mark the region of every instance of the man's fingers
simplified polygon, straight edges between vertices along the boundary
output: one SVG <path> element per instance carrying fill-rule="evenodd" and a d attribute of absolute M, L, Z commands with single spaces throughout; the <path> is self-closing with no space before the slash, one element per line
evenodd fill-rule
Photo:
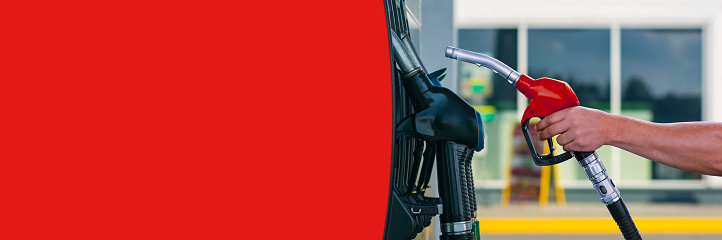
<path fill-rule="evenodd" d="M 549 126 L 539 133 L 540 140 L 545 140 L 550 138 L 553 136 L 561 134 L 567 131 L 568 130 L 568 126 L 562 123 L 557 123 Z"/>
<path fill-rule="evenodd" d="M 581 147 L 573 143 L 573 141 L 565 145 L 563 145 L 563 150 L 567 152 L 571 152 L 580 151 Z"/>
<path fill-rule="evenodd" d="M 537 132 L 542 131 L 551 125 L 561 121 L 564 119 L 564 115 L 568 110 L 569 112 L 569 108 L 568 108 L 556 112 L 551 114 L 543 119 L 535 125 Z"/>
<path fill-rule="evenodd" d="M 568 144 L 572 142 L 573 140 L 572 135 L 568 133 L 566 133 L 559 135 L 556 139 L 557 143 L 563 146 Z"/>

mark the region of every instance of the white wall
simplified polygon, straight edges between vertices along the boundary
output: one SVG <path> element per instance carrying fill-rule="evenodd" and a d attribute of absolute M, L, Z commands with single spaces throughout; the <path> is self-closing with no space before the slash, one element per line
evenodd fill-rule
<path fill-rule="evenodd" d="M 531 0 L 509 0 L 503 1 L 493 0 L 457 0 L 455 19 L 458 27 L 467 27 L 483 25 L 508 25 L 523 22 L 532 27 L 536 25 L 593 25 L 607 26 L 611 23 L 630 24 L 636 25 L 683 26 L 706 24 L 722 7 L 722 1 L 716 0 L 688 0 L 684 1 L 672 0 L 639 0 L 635 1 L 623 0 L 593 1 L 563 0 L 549 0 L 545 1 Z"/>

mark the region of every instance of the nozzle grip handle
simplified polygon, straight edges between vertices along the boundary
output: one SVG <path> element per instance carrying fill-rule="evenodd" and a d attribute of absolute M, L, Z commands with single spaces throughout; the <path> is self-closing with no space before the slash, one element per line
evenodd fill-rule
<path fill-rule="evenodd" d="M 471 161 L 474 151 L 465 145 L 449 141 L 436 141 L 435 145 L 437 152 L 437 169 L 439 185 L 439 193 L 442 203 L 443 212 L 440 216 L 441 230 L 442 234 L 440 239 L 474 239 L 474 233 L 472 227 L 476 202 L 474 197 L 473 180 L 471 169 Z"/>
<path fill-rule="evenodd" d="M 441 216 L 441 223 L 446 223 L 468 221 L 471 219 L 471 212 L 472 212 L 468 189 L 468 180 L 465 166 L 470 162 L 474 151 L 465 145 L 449 141 L 439 141 L 435 143 L 437 158 L 437 169 L 439 185 L 439 194 L 443 204 L 443 213 Z"/>
<path fill-rule="evenodd" d="M 521 128 L 530 151 L 535 164 L 535 165 L 540 166 L 547 166 L 557 164 L 565 161 L 573 157 L 572 153 L 568 152 L 555 156 L 554 151 L 553 143 L 551 139 L 547 140 L 548 145 L 550 150 L 550 154 L 539 155 L 536 148 L 533 140 L 529 132 L 528 126 L 531 119 L 532 118 L 528 118 L 522 123 Z"/>

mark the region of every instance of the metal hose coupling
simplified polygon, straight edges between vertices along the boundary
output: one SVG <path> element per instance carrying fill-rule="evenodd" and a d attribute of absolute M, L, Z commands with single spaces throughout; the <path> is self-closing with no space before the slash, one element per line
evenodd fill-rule
<path fill-rule="evenodd" d="M 445 233 L 453 235 L 456 234 L 460 234 L 468 232 L 472 230 L 473 222 L 471 221 L 465 221 L 461 222 L 441 223 L 441 230 L 444 234 Z"/>
<path fill-rule="evenodd" d="M 449 46 L 446 48 L 445 55 L 447 57 L 474 64 L 480 67 L 485 67 L 490 69 L 501 76 L 505 78 L 510 84 L 514 85 L 521 75 L 516 71 L 502 62 L 492 57 L 483 54 L 465 50 Z"/>
<path fill-rule="evenodd" d="M 620 193 L 607 174 L 604 166 L 595 151 L 594 153 L 590 154 L 578 162 L 583 169 L 586 175 L 593 185 L 600 197 L 600 199 L 605 205 L 609 205 L 616 202 L 620 199 Z"/>

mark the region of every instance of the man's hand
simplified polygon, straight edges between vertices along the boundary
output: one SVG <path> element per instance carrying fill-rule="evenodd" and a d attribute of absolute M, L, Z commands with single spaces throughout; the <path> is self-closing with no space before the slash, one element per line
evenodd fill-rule
<path fill-rule="evenodd" d="M 538 131 L 541 140 L 545 140 L 551 138 L 552 136 L 559 135 L 556 140 L 561 145 L 565 151 L 587 152 L 594 151 L 603 145 L 609 144 L 611 135 L 614 130 L 613 124 L 614 116 L 599 110 L 582 107 L 571 107 L 554 113 L 542 119 L 536 126 L 536 131 Z"/>
<path fill-rule="evenodd" d="M 720 151 L 722 144 L 722 122 L 692 122 L 670 123 L 654 123 L 617 115 L 609 114 L 598 110 L 581 107 L 572 107 L 554 113 L 546 117 L 535 125 L 541 140 L 545 140 L 559 134 L 557 141 L 567 151 L 587 152 L 596 150 L 603 145 L 611 145 L 665 165 L 691 172 L 711 175 L 722 176 L 722 155 Z"/>

